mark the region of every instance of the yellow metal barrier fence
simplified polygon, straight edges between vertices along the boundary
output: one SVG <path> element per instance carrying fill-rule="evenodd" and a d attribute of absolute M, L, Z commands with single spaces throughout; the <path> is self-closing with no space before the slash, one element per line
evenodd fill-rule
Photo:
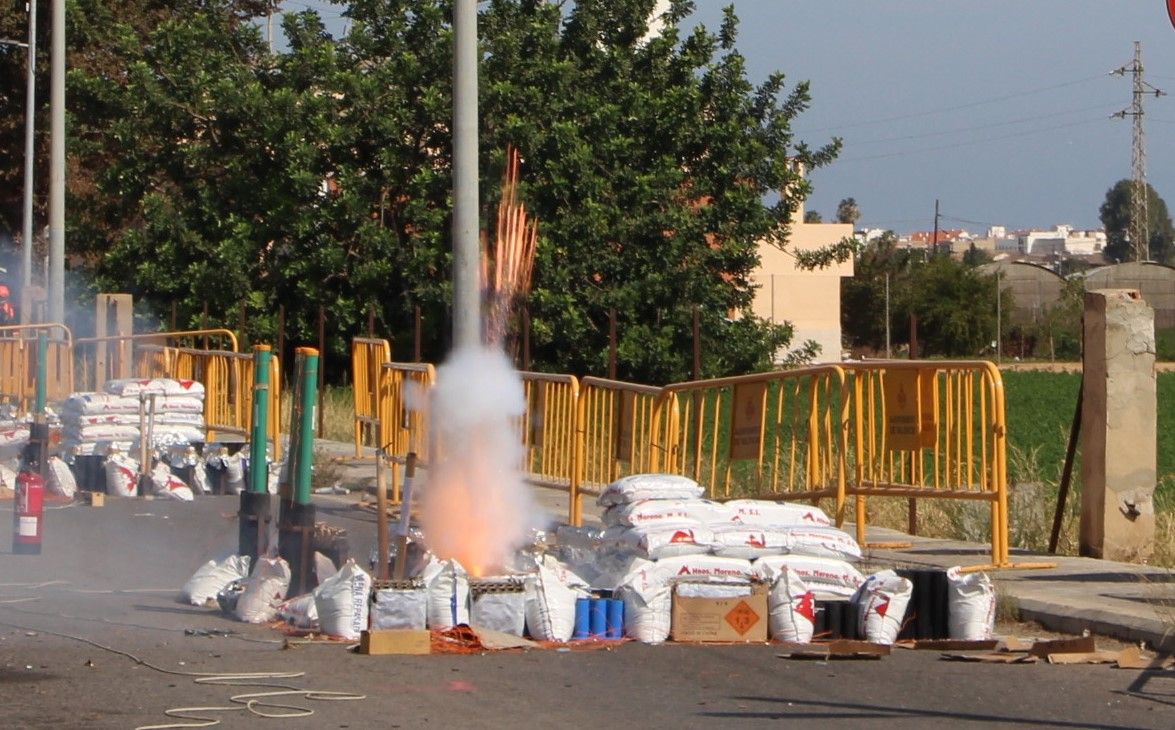
<path fill-rule="evenodd" d="M 429 427 L 427 403 L 428 395 L 436 380 L 435 368 L 431 364 L 386 362 L 381 365 L 378 384 L 378 435 L 379 453 L 376 457 L 386 459 L 393 464 L 404 463 L 408 453 L 417 453 L 426 463 L 429 458 Z M 392 502 L 400 503 L 401 478 L 399 470 L 392 468 Z"/>
<path fill-rule="evenodd" d="M 582 520 L 582 496 L 597 495 L 605 485 L 625 474 L 662 471 L 668 469 L 674 434 L 666 417 L 668 413 L 661 388 L 591 377 L 580 380 L 580 406 L 577 413 L 578 423 L 576 430 L 582 433 L 583 451 L 581 471 L 582 477 L 577 490 L 572 496 L 572 524 L 580 524 Z"/>
<path fill-rule="evenodd" d="M 356 337 L 352 339 L 351 353 L 353 382 L 354 416 L 354 433 L 355 455 L 357 459 L 364 457 L 363 446 L 381 446 L 376 442 L 379 432 L 379 388 L 381 369 L 384 363 L 391 362 L 391 345 L 386 339 Z"/>
<path fill-rule="evenodd" d="M 540 486 L 566 490 L 569 494 L 568 520 L 577 525 L 576 519 L 583 460 L 583 432 L 579 427 L 582 418 L 579 381 L 573 376 L 523 372 L 521 376 L 524 385 L 526 406 L 522 427 L 522 438 L 525 450 L 525 462 L 523 467 L 532 482 Z"/>
<path fill-rule="evenodd" d="M 15 405 L 20 411 L 27 411 L 32 407 L 36 392 L 38 338 L 41 333 L 46 334 L 46 397 L 48 401 L 62 400 L 73 392 L 73 365 L 74 347 L 72 333 L 66 325 L 57 323 L 46 323 L 0 327 L 0 403 Z"/>
<path fill-rule="evenodd" d="M 1010 567 L 1009 555 L 1005 401 L 1001 375 L 993 363 L 981 361 L 889 361 L 874 363 L 846 363 L 853 404 L 850 426 L 854 454 L 853 477 L 847 492 L 856 498 L 857 541 L 865 542 L 866 496 L 882 496 L 966 500 L 988 502 L 991 510 L 992 567 Z"/>
<path fill-rule="evenodd" d="M 205 351 L 219 351 L 238 352 L 236 335 L 228 329 L 203 329 L 197 330 L 83 338 L 75 339 L 76 381 L 79 390 L 96 391 L 108 380 L 135 376 L 144 370 L 137 350 L 150 345 L 157 354 L 159 347 L 199 349 Z M 179 375 L 171 375 L 170 377 L 186 377 Z"/>
<path fill-rule="evenodd" d="M 833 499 L 836 524 L 844 522 L 847 443 L 845 425 L 848 420 L 848 392 L 843 371 L 837 366 L 832 365 L 668 385 L 664 390 L 671 408 L 673 448 L 667 470 L 689 476 L 707 488 L 710 498 L 722 500 L 736 497 L 802 500 Z"/>
<path fill-rule="evenodd" d="M 215 441 L 218 433 L 231 433 L 248 437 L 252 424 L 252 395 L 254 380 L 254 365 L 252 355 L 238 352 L 193 349 L 142 344 L 136 348 L 135 376 L 144 378 L 161 377 L 198 381 L 205 386 L 204 413 L 208 441 Z M 281 433 L 281 375 L 280 360 L 276 355 L 271 358 L 270 391 L 269 438 L 274 442 L 274 459 L 280 459 L 282 454 Z"/>

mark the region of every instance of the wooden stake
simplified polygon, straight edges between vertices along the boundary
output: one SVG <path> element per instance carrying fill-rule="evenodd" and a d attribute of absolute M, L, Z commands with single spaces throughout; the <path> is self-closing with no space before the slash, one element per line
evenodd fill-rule
<path fill-rule="evenodd" d="M 413 486 L 417 457 L 416 452 L 409 452 L 406 457 L 405 468 L 405 477 L 402 489 L 402 497 L 399 529 L 396 540 L 397 553 L 393 577 L 396 581 L 404 579 L 407 567 L 407 550 L 411 516 Z"/>

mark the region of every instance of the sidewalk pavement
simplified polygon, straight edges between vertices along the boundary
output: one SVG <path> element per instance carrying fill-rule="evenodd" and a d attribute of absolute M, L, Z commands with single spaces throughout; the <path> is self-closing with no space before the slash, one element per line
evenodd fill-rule
<path fill-rule="evenodd" d="M 1055 569 L 1006 569 L 988 572 L 1002 597 L 1015 603 L 1023 620 L 1033 621 L 1050 630 L 1078 635 L 1085 631 L 1126 641 L 1143 642 L 1155 650 L 1175 651 L 1175 570 L 1079 557 L 1040 555 L 1013 549 L 1013 563 L 1056 563 Z M 886 567 L 948 567 L 990 563 L 990 545 L 906 535 L 896 530 L 869 527 L 863 562 L 877 570 Z M 342 483 L 354 490 L 374 486 L 374 461 L 354 459 L 353 445 L 317 440 L 316 451 L 332 457 Z M 554 489 L 535 488 L 536 503 L 556 521 L 566 520 L 568 504 L 566 493 Z M 585 519 L 589 522 L 599 521 L 594 500 L 584 499 Z M 900 542 L 913 543 L 909 549 L 869 549 L 868 544 L 890 544 Z"/>

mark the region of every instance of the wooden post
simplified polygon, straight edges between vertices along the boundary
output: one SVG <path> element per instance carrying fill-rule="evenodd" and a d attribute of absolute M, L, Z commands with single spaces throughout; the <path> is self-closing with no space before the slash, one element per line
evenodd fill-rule
<path fill-rule="evenodd" d="M 325 325 L 326 319 L 325 306 L 320 304 L 318 310 L 318 339 L 319 365 L 318 370 L 317 429 L 318 435 L 323 436 L 323 403 L 325 364 L 326 356 Z"/>
<path fill-rule="evenodd" d="M 609 346 L 608 369 L 608 379 L 613 380 L 617 379 L 617 313 L 615 308 L 609 308 Z"/>
<path fill-rule="evenodd" d="M 422 361 L 422 320 L 421 307 L 415 304 L 414 309 L 414 362 L 418 363 Z"/>

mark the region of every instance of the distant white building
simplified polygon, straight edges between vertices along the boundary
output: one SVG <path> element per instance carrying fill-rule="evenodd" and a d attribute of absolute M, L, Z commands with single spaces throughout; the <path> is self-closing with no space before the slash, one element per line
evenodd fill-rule
<path fill-rule="evenodd" d="M 1070 225 L 1059 225 L 1051 230 L 1032 230 L 1018 232 L 1014 240 L 1016 253 L 1032 256 L 1066 255 L 1092 255 L 1100 253 L 1105 248 L 1106 238 L 1104 231 L 1086 231 L 1076 230 Z M 1001 246 L 999 250 L 1010 250 Z"/>

